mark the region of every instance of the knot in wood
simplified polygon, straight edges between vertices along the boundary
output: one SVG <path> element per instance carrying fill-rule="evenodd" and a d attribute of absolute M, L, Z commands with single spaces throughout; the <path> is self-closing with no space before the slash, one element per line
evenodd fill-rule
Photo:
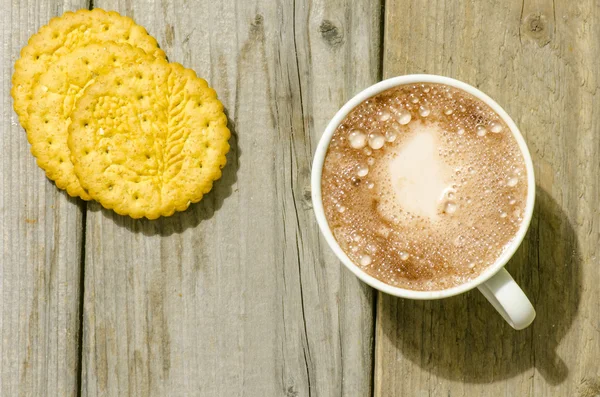
<path fill-rule="evenodd" d="M 310 186 L 305 186 L 302 191 L 303 198 L 308 205 L 312 205 L 312 191 Z"/>
<path fill-rule="evenodd" d="M 344 37 L 342 29 L 336 26 L 332 21 L 328 20 L 323 20 L 319 27 L 319 31 L 321 35 L 327 44 L 334 48 L 339 47 L 343 43 Z"/>
<path fill-rule="evenodd" d="M 257 14 L 254 19 L 254 20 L 251 24 L 252 27 L 254 28 L 258 28 L 263 25 L 264 18 L 263 17 L 261 14 Z"/>
<path fill-rule="evenodd" d="M 541 15 L 537 15 L 533 14 L 533 15 L 528 16 L 526 20 L 526 25 L 528 29 L 531 33 L 538 34 L 542 32 L 545 28 L 545 19 L 546 18 Z"/>
<path fill-rule="evenodd" d="M 253 21 L 250 24 L 249 35 L 251 39 L 260 39 L 264 38 L 264 17 L 260 14 L 256 14 Z"/>
<path fill-rule="evenodd" d="M 524 20 L 522 25 L 521 30 L 526 37 L 528 37 L 534 41 L 541 47 L 547 45 L 551 40 L 551 30 L 548 25 L 547 17 L 544 14 L 534 13 L 528 15 Z"/>

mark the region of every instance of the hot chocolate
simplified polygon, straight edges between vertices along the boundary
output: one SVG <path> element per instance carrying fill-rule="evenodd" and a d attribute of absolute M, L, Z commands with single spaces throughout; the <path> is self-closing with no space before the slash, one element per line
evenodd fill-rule
<path fill-rule="evenodd" d="M 393 286 L 416 290 L 441 290 L 462 284 L 476 277 L 487 267 L 494 263 L 519 229 L 526 205 L 527 191 L 527 171 L 518 143 L 503 120 L 484 102 L 457 88 L 438 84 L 412 84 L 395 87 L 368 99 L 351 111 L 334 133 L 323 165 L 322 182 L 322 199 L 326 217 L 334 236 L 349 258 L 367 273 Z"/>

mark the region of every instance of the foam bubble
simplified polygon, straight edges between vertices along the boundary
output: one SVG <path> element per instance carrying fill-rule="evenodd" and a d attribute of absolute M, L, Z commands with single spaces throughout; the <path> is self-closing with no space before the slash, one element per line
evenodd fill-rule
<path fill-rule="evenodd" d="M 430 108 L 425 105 L 421 105 L 419 108 L 419 114 L 423 117 L 428 117 L 431 112 Z"/>
<path fill-rule="evenodd" d="M 387 239 L 390 235 L 391 231 L 391 229 L 385 226 L 381 226 L 377 231 L 377 234 Z"/>
<path fill-rule="evenodd" d="M 373 254 L 377 252 L 377 248 L 376 245 L 372 244 L 367 244 L 366 249 L 367 252 Z"/>
<path fill-rule="evenodd" d="M 518 178 L 516 177 L 512 177 L 507 181 L 506 185 L 510 187 L 515 187 L 518 183 Z"/>
<path fill-rule="evenodd" d="M 379 120 L 381 121 L 385 121 L 389 120 L 391 116 L 389 112 L 385 110 L 381 111 L 380 111 L 378 115 L 379 115 Z"/>
<path fill-rule="evenodd" d="M 445 107 L 444 112 L 445 115 L 451 115 L 453 113 L 453 109 L 450 107 Z"/>
<path fill-rule="evenodd" d="M 502 125 L 498 122 L 496 121 L 494 121 L 490 123 L 490 131 L 494 133 L 500 133 L 503 129 Z"/>
<path fill-rule="evenodd" d="M 446 202 L 444 206 L 444 212 L 447 214 L 451 214 L 455 213 L 458 207 L 456 203 L 453 201 L 450 200 Z"/>
<path fill-rule="evenodd" d="M 410 255 L 408 253 L 404 252 L 400 252 L 400 256 L 399 254 L 401 260 L 405 261 L 409 259 Z"/>
<path fill-rule="evenodd" d="M 411 120 L 412 118 L 411 113 L 404 109 L 399 109 L 395 111 L 395 116 L 399 124 L 404 125 L 408 124 Z"/>
<path fill-rule="evenodd" d="M 358 171 L 357 169 L 357 174 L 359 177 L 363 177 L 367 175 L 369 171 L 369 168 L 366 166 L 359 166 Z"/>
<path fill-rule="evenodd" d="M 369 136 L 369 145 L 372 149 L 376 150 L 380 149 L 384 146 L 385 142 L 385 138 L 381 135 L 376 133 L 371 133 Z"/>
<path fill-rule="evenodd" d="M 363 266 L 367 266 L 371 264 L 372 260 L 371 256 L 370 256 L 366 254 L 364 255 L 362 255 L 360 259 L 360 265 Z"/>
<path fill-rule="evenodd" d="M 366 146 L 367 138 L 365 134 L 360 130 L 359 129 L 355 129 L 351 131 L 350 132 L 348 136 L 348 140 L 352 148 L 356 149 L 360 149 Z"/>
<path fill-rule="evenodd" d="M 481 125 L 477 125 L 476 130 L 477 135 L 480 137 L 482 137 L 486 135 L 487 134 L 487 130 L 486 130 L 485 126 Z"/>
<path fill-rule="evenodd" d="M 385 132 L 386 141 L 391 143 L 395 141 L 400 131 L 399 130 L 399 126 L 395 123 L 393 123 Z"/>
<path fill-rule="evenodd" d="M 456 189 L 452 187 L 448 187 L 442 191 L 441 200 L 443 200 L 446 198 L 453 199 L 456 193 Z"/>

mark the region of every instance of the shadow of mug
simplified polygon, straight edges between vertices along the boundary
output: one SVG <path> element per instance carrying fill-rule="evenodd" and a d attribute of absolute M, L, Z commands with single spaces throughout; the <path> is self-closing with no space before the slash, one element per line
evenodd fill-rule
<path fill-rule="evenodd" d="M 379 326 L 380 330 L 395 348 L 394 357 L 397 363 L 393 366 L 381 365 L 382 377 L 395 377 L 398 370 L 409 361 L 418 365 L 424 370 L 437 376 L 452 380 L 471 383 L 483 383 L 509 378 L 535 367 L 548 383 L 556 385 L 563 382 L 567 377 L 569 369 L 556 352 L 557 347 L 573 323 L 580 302 L 581 262 L 576 234 L 565 213 L 548 193 L 538 187 L 535 208 L 530 228 L 519 250 L 507 265 L 507 269 L 529 297 L 538 314 L 532 325 L 523 331 L 516 331 L 509 326 L 477 290 L 448 299 L 433 301 L 417 301 L 400 299 L 380 293 Z M 390 353 L 384 349 L 379 360 L 391 360 Z"/>

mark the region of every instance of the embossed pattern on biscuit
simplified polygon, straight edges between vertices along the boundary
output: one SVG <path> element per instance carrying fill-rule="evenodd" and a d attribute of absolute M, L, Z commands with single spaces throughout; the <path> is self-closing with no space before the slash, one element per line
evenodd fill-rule
<path fill-rule="evenodd" d="M 101 9 L 81 10 L 74 12 L 66 12 L 62 16 L 54 18 L 29 39 L 28 43 L 21 51 L 21 57 L 15 64 L 15 70 L 13 75 L 11 92 L 14 102 L 14 108 L 19 117 L 21 125 L 27 130 L 28 124 L 28 115 L 27 110 L 30 102 L 33 97 L 33 88 L 38 82 L 40 75 L 46 71 L 50 65 L 65 55 L 80 47 L 94 43 L 100 43 L 112 41 L 120 43 L 128 43 L 143 50 L 147 53 L 160 58 L 166 58 L 164 52 L 159 48 L 155 39 L 147 33 L 144 28 L 136 24 L 131 18 L 123 16 L 114 11 L 108 12 Z"/>
<path fill-rule="evenodd" d="M 46 72 L 40 76 L 39 83 L 34 89 L 32 99 L 28 109 L 29 121 L 27 136 L 32 146 L 31 151 L 37 160 L 37 164 L 45 171 L 48 178 L 55 181 L 57 187 L 64 189 L 72 196 L 78 196 L 85 200 L 92 198 L 82 188 L 74 172 L 67 143 L 68 127 L 71 121 L 71 112 L 78 98 L 82 95 L 85 88 L 94 82 L 97 77 L 107 74 L 115 68 L 119 68 L 131 63 L 151 60 L 152 58 L 142 50 L 125 43 L 121 44 L 108 42 L 100 44 L 91 44 L 77 49 L 54 62 Z"/>
<path fill-rule="evenodd" d="M 176 64 L 158 59 L 117 69 L 96 79 L 95 83 L 86 88 L 72 113 L 68 142 L 76 175 L 91 197 L 118 213 L 136 218 L 146 217 L 152 219 L 185 210 L 191 203 L 199 201 L 212 187 L 213 182 L 221 177 L 221 169 L 225 164 L 230 134 L 222 105 L 213 89 L 193 71 Z"/>

